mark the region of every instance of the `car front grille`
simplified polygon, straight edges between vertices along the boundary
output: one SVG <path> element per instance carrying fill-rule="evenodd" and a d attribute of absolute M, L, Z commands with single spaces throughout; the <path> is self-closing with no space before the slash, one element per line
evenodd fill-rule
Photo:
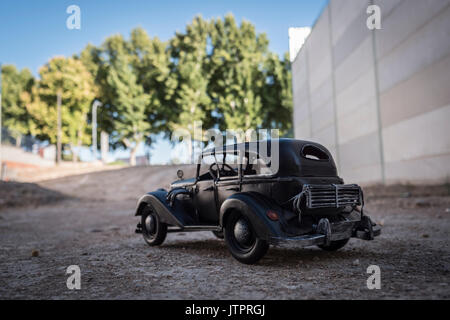
<path fill-rule="evenodd" d="M 307 184 L 303 186 L 303 191 L 306 197 L 306 206 L 311 209 L 318 208 L 335 208 L 344 207 L 348 205 L 362 205 L 362 193 L 361 189 L 358 185 L 354 184 L 342 185 L 338 184 L 326 185 L 317 185 Z"/>

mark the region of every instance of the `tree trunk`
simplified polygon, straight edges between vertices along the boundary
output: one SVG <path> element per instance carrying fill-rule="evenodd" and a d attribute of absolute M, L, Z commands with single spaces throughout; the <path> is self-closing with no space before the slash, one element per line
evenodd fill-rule
<path fill-rule="evenodd" d="M 138 147 L 138 146 L 137 142 L 136 145 L 130 149 L 130 165 L 132 166 L 136 166 L 136 155 Z"/>
<path fill-rule="evenodd" d="M 57 139 L 56 147 L 57 145 L 56 152 L 56 160 L 57 164 L 60 164 L 62 160 L 62 148 L 63 148 L 61 140 L 62 138 L 62 132 L 61 125 L 62 127 L 61 110 L 61 97 L 62 93 L 61 90 L 58 90 L 57 95 L 57 131 L 56 133 Z"/>
<path fill-rule="evenodd" d="M 75 152 L 75 148 L 72 143 L 71 145 L 70 143 L 70 149 L 72 156 L 72 162 L 75 163 L 77 162 L 77 153 Z"/>
<path fill-rule="evenodd" d="M 16 139 L 16 147 L 20 147 L 21 145 L 22 140 L 22 136 L 23 135 L 19 134 Z"/>
<path fill-rule="evenodd" d="M 196 159 L 193 158 L 193 149 L 192 138 L 190 137 L 187 142 L 187 144 L 189 159 L 187 164 L 193 164 Z"/>
<path fill-rule="evenodd" d="M 82 131 L 80 130 L 78 130 L 77 135 L 77 151 L 75 152 L 73 152 L 73 162 L 78 162 L 79 158 L 79 154 L 82 143 Z"/>

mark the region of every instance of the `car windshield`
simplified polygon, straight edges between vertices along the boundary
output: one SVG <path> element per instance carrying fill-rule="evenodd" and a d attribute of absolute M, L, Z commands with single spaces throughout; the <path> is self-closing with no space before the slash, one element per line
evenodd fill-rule
<path fill-rule="evenodd" d="M 215 155 L 210 154 L 208 155 L 204 155 L 202 158 L 199 175 L 199 180 L 206 180 L 210 179 L 217 178 L 219 173 L 221 178 L 238 176 L 238 158 L 236 155 L 229 153 L 218 153 Z"/>

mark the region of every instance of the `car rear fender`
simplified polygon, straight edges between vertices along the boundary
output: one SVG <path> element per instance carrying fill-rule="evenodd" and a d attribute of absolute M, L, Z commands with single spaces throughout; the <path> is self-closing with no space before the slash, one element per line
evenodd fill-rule
<path fill-rule="evenodd" d="M 273 221 L 268 218 L 267 213 L 270 210 L 274 210 L 276 213 L 278 208 L 265 199 L 260 199 L 261 195 L 251 193 L 251 192 L 235 193 L 224 201 L 220 209 L 220 225 L 224 226 L 227 218 L 232 211 L 236 210 L 247 217 L 255 229 L 258 238 L 266 240 L 270 240 L 271 237 L 279 237 L 284 235 L 280 227 L 280 221 Z"/>

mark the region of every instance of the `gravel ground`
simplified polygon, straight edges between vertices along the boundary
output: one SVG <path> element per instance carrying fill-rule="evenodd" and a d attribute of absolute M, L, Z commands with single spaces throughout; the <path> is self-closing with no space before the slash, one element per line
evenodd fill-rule
<path fill-rule="evenodd" d="M 450 215 L 450 197 L 444 194 L 437 197 L 402 193 L 386 199 L 368 199 L 367 210 L 372 218 L 383 225 L 382 235 L 373 241 L 350 240 L 349 244 L 339 251 L 331 253 L 315 248 L 271 248 L 265 258 L 256 265 L 250 266 L 241 264 L 232 258 L 223 241 L 216 239 L 210 232 L 169 234 L 165 243 L 160 247 L 148 247 L 140 235 L 133 233 L 137 220 L 132 214 L 138 195 L 166 184 L 174 178 L 176 169 L 161 167 L 144 167 L 92 173 L 38 183 L 42 187 L 71 196 L 65 200 L 50 204 L 17 208 L 3 208 L 0 212 L 0 299 L 254 299 L 450 299 L 450 254 L 449 245 Z M 66 267 L 77 264 L 81 270 L 81 290 L 68 290 L 66 286 Z M 381 290 L 367 290 L 366 282 L 369 275 L 366 271 L 369 265 L 378 265 L 381 270 Z M 192 168 L 185 168 L 187 177 Z"/>

